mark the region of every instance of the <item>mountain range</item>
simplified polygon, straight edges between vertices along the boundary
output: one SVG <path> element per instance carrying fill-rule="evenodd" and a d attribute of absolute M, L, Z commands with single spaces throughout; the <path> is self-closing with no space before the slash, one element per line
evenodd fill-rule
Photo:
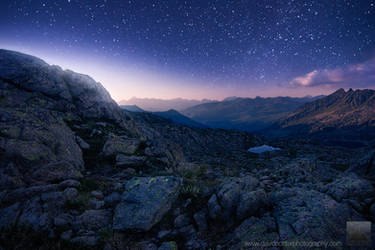
<path fill-rule="evenodd" d="M 261 130 L 265 128 L 294 111 L 303 104 L 321 98 L 322 96 L 316 97 L 305 97 L 301 98 L 285 97 L 264 98 L 260 97 L 252 98 L 245 98 L 231 97 L 224 100 L 225 101 L 207 103 L 194 106 L 181 111 L 181 113 L 196 121 L 213 128 L 234 129 L 251 132 Z"/>
<path fill-rule="evenodd" d="M 169 119 L 172 121 L 176 124 L 188 126 L 192 127 L 203 128 L 207 128 L 209 127 L 205 125 L 195 121 L 196 120 L 191 119 L 188 117 L 183 115 L 177 111 L 172 109 L 164 112 L 152 112 L 153 114 L 164 118 Z"/>
<path fill-rule="evenodd" d="M 290 114 L 277 122 L 270 128 L 263 131 L 264 134 L 275 137 L 289 136 L 312 137 L 321 140 L 326 140 L 333 144 L 343 143 L 347 145 L 362 145 L 357 141 L 374 141 L 375 131 L 375 90 L 366 89 L 362 90 L 348 90 L 340 89 L 332 94 L 312 102 L 306 103 Z"/>
<path fill-rule="evenodd" d="M 145 111 L 137 106 L 138 105 L 120 105 L 120 109 L 121 108 L 128 111 L 133 112 L 147 112 Z"/>
<path fill-rule="evenodd" d="M 142 112 L 142 113 L 146 112 L 151 113 L 157 116 L 167 119 L 176 124 L 181 125 L 192 127 L 203 128 L 208 128 L 208 126 L 206 126 L 193 120 L 188 117 L 183 115 L 177 111 L 173 109 L 167 111 L 151 112 L 145 111 L 137 106 L 135 105 L 121 105 L 120 107 L 124 110 L 132 112 Z"/>
<path fill-rule="evenodd" d="M 147 111 L 155 112 L 166 111 L 173 109 L 179 111 L 180 111 L 193 106 L 209 102 L 212 102 L 213 100 L 204 99 L 202 100 L 185 99 L 181 98 L 169 99 L 145 98 L 140 98 L 132 97 L 131 99 L 118 101 L 119 105 L 135 105 L 144 110 Z"/>

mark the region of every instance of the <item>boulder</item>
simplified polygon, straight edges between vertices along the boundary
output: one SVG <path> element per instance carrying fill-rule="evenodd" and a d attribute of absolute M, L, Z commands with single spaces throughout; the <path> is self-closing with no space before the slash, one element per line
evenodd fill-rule
<path fill-rule="evenodd" d="M 78 169 L 68 161 L 61 161 L 57 162 L 54 162 L 46 165 L 34 171 L 31 175 L 34 179 L 41 180 L 43 180 L 43 182 L 50 182 L 58 180 L 73 179 L 78 179 L 84 177 L 81 173 L 80 169 Z"/>
<path fill-rule="evenodd" d="M 299 188 L 284 188 L 278 192 L 279 194 L 274 197 L 274 205 L 273 215 L 277 222 L 279 230 L 280 240 L 285 241 L 296 241 L 300 240 L 307 241 L 330 241 L 328 240 L 344 242 L 346 233 L 346 222 L 355 219 L 360 219 L 352 216 L 356 213 L 348 205 L 339 203 L 327 195 L 313 190 L 307 190 Z"/>
<path fill-rule="evenodd" d="M 0 210 L 0 229 L 8 228 L 13 226 L 16 224 L 17 218 L 21 210 L 20 202 L 19 204 L 18 202 L 8 207 L 2 208 Z"/>
<path fill-rule="evenodd" d="M 113 155 L 122 154 L 130 155 L 135 154 L 139 147 L 141 143 L 142 142 L 138 139 L 130 138 L 123 136 L 117 136 L 111 135 L 113 136 L 109 136 L 109 137 L 105 143 L 102 151 L 105 156 L 109 156 Z"/>
<path fill-rule="evenodd" d="M 179 189 L 181 185 L 181 181 L 179 178 L 166 176 L 164 177 L 136 177 L 127 182 L 126 185 L 125 190 L 122 195 L 121 202 L 116 207 L 113 222 L 113 229 L 118 230 L 125 230 L 148 231 L 163 218 L 163 217 L 170 209 L 172 205 L 177 198 L 179 193 Z"/>
<path fill-rule="evenodd" d="M 163 239 L 169 237 L 171 234 L 171 230 L 161 230 L 163 231 L 159 231 L 157 235 L 157 236 L 159 239 Z"/>
<path fill-rule="evenodd" d="M 54 225 L 57 227 L 65 227 L 69 226 L 72 222 L 73 219 L 71 215 L 67 214 L 61 214 L 57 216 L 54 219 Z"/>
<path fill-rule="evenodd" d="M 87 235 L 89 236 L 83 235 L 85 236 L 78 236 L 71 239 L 70 242 L 71 242 L 78 245 L 87 246 L 93 246 L 97 245 L 99 238 L 97 236 L 91 235 Z"/>
<path fill-rule="evenodd" d="M 265 191 L 261 189 L 260 190 L 242 193 L 240 197 L 239 205 L 238 205 L 236 213 L 237 215 L 237 219 L 242 220 L 246 218 L 256 214 L 258 210 L 267 205 L 267 196 Z"/>
<path fill-rule="evenodd" d="M 190 219 L 186 214 L 183 214 L 179 215 L 179 216 L 175 218 L 174 223 L 174 227 L 176 228 L 180 228 L 186 226 L 190 224 Z"/>
<path fill-rule="evenodd" d="M 146 158 L 142 156 L 127 156 L 120 154 L 116 156 L 116 166 L 127 167 L 141 167 L 145 164 Z"/>
<path fill-rule="evenodd" d="M 233 221 L 236 214 L 237 207 L 243 194 L 253 191 L 255 188 L 259 186 L 259 181 L 251 176 L 245 176 L 238 178 L 230 178 L 220 185 L 216 194 L 212 195 L 208 202 L 208 206 L 210 218 L 215 219 L 220 218 L 220 220 L 227 222 Z M 241 208 L 241 215 L 245 209 Z M 229 225 L 231 223 L 225 223 Z"/>
<path fill-rule="evenodd" d="M 76 141 L 80 147 L 81 149 L 85 149 L 86 150 L 90 149 L 90 145 L 81 138 L 82 137 L 77 136 L 75 137 Z"/>
<path fill-rule="evenodd" d="M 100 208 L 104 207 L 105 203 L 103 200 L 98 200 L 97 198 L 93 198 L 89 200 L 89 203 L 92 209 L 102 209 Z"/>
<path fill-rule="evenodd" d="M 176 242 L 172 241 L 168 242 L 163 242 L 161 246 L 157 249 L 160 250 L 177 250 L 178 248 Z"/>
<path fill-rule="evenodd" d="M 190 225 L 185 226 L 180 228 L 176 230 L 176 233 L 185 238 L 185 239 L 189 239 L 192 235 L 196 234 L 196 231 L 193 225 L 190 224 Z"/>
<path fill-rule="evenodd" d="M 200 232 L 204 232 L 208 229 L 206 217 L 206 212 L 203 210 L 194 214 L 193 218 L 198 227 L 198 229 Z"/>
<path fill-rule="evenodd" d="M 222 209 L 219 204 L 217 198 L 216 194 L 213 194 L 209 200 L 208 201 L 208 209 L 210 218 L 214 220 L 218 218 L 222 212 Z"/>
<path fill-rule="evenodd" d="M 200 238 L 197 234 L 194 234 L 191 238 L 187 240 L 184 246 L 184 249 L 193 250 L 204 250 L 208 248 L 208 247 L 207 243 Z"/>
<path fill-rule="evenodd" d="M 236 243 L 232 249 L 252 249 L 251 246 L 247 245 L 250 242 L 275 242 L 279 241 L 279 236 L 277 232 L 277 229 L 275 221 L 269 214 L 265 214 L 263 217 L 259 218 L 252 217 L 244 221 L 234 230 L 232 240 Z"/>
<path fill-rule="evenodd" d="M 143 241 L 135 243 L 130 249 L 145 250 L 157 250 L 158 248 L 156 244 L 151 240 L 143 240 Z"/>
<path fill-rule="evenodd" d="M 218 201 L 222 208 L 222 215 L 221 219 L 225 221 L 230 219 L 235 213 L 236 206 L 239 202 L 240 196 L 242 191 L 243 191 L 241 183 L 236 180 L 231 180 L 231 181 L 223 184 L 217 194 Z"/>
<path fill-rule="evenodd" d="M 33 230 L 38 231 L 47 230 L 49 226 L 50 222 L 52 225 L 52 221 L 48 221 L 48 216 L 45 212 L 44 214 L 41 204 L 41 198 L 37 197 L 32 199 L 25 202 L 24 207 L 20 216 L 18 219 L 18 224 L 21 225 L 29 226 L 33 228 Z"/>
<path fill-rule="evenodd" d="M 104 196 L 102 192 L 103 191 L 98 190 L 96 191 L 92 191 L 91 194 L 94 198 L 99 199 L 100 199 L 100 200 L 104 198 Z"/>
<path fill-rule="evenodd" d="M 105 205 L 106 204 L 110 206 L 114 205 L 120 201 L 121 200 L 121 196 L 120 193 L 116 192 L 114 192 L 104 198 Z"/>
<path fill-rule="evenodd" d="M 69 241 L 71 238 L 73 234 L 73 231 L 71 230 L 67 230 L 69 231 L 66 231 L 62 233 L 61 232 L 60 238 L 64 240 Z"/>
<path fill-rule="evenodd" d="M 71 200 L 75 198 L 75 196 L 76 198 L 78 194 L 78 190 L 75 188 L 66 188 L 63 192 L 64 195 L 67 200 Z"/>
<path fill-rule="evenodd" d="M 101 229 L 107 229 L 111 228 L 112 216 L 112 215 L 111 211 L 102 209 L 103 210 L 89 210 L 85 211 L 81 216 L 76 217 L 74 224 L 74 228 L 79 229 L 83 229 L 97 231 Z"/>
<path fill-rule="evenodd" d="M 0 168 L 0 190 L 8 189 L 12 189 L 23 186 L 25 185 L 22 179 L 22 175 L 19 170 L 13 163 L 14 162 L 9 162 L 7 165 L 2 168 Z"/>
<path fill-rule="evenodd" d="M 3 131 L 0 135 L 0 151 L 4 151 L 4 157 L 1 165 L 13 166 L 11 170 L 6 172 L 4 178 L 11 175 L 14 180 L 13 185 L 21 184 L 20 179 L 29 183 L 49 183 L 69 179 L 76 179 L 82 177 L 81 173 L 83 166 L 82 152 L 74 140 L 74 136 L 71 130 L 48 110 L 41 112 L 36 107 L 34 111 L 32 108 L 29 112 L 23 111 L 9 112 L 12 117 L 10 122 L 0 122 L 0 130 Z M 24 132 L 22 134 L 12 132 L 17 129 Z M 28 92 L 24 98 L 31 98 Z M 11 121 L 22 121 L 24 122 L 15 123 Z M 4 179 L 5 183 L 10 180 Z M 16 162 L 11 159 L 18 159 Z M 4 133 L 6 130 L 8 134 Z"/>
<path fill-rule="evenodd" d="M 10 191 L 6 191 L 0 199 L 1 203 L 6 204 L 11 204 L 20 201 L 26 200 L 34 197 L 40 195 L 47 193 L 52 192 L 58 191 L 60 189 L 64 189 L 70 187 L 78 187 L 80 186 L 80 182 L 73 180 L 68 180 L 64 181 L 59 184 L 50 184 L 46 185 L 32 186 L 25 188 L 20 188 Z"/>
<path fill-rule="evenodd" d="M 327 193 L 331 195 L 334 199 L 340 202 L 344 199 L 352 199 L 363 200 L 367 198 L 371 198 L 375 192 L 374 188 L 370 181 L 364 179 L 354 174 L 350 174 L 352 175 L 342 177 L 329 184 Z"/>

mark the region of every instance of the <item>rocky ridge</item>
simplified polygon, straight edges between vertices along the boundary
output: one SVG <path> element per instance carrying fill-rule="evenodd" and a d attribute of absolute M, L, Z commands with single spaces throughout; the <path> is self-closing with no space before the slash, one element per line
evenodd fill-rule
<path fill-rule="evenodd" d="M 320 99 L 303 105 L 288 116 L 281 119 L 273 125 L 270 129 L 263 131 L 263 134 L 274 137 L 289 136 L 309 137 L 334 145 L 340 144 L 351 147 L 373 145 L 375 133 L 375 91 L 370 89 L 356 90 L 349 89 L 349 90 L 340 89 L 335 92 L 327 96 Z"/>

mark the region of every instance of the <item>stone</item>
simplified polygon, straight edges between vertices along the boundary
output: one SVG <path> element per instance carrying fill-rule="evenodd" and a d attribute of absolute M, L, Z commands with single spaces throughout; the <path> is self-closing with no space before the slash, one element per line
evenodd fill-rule
<path fill-rule="evenodd" d="M 76 188 L 80 187 L 80 182 L 76 180 L 68 179 L 70 180 L 66 180 L 62 182 L 59 185 L 58 183 L 59 188 L 75 187 Z"/>
<path fill-rule="evenodd" d="M 121 199 L 121 195 L 117 192 L 114 192 L 104 198 L 104 201 L 106 205 L 112 206 L 118 203 Z"/>
<path fill-rule="evenodd" d="M 179 215 L 179 216 L 175 218 L 174 223 L 174 227 L 176 228 L 180 228 L 190 224 L 190 219 L 186 214 L 183 214 Z"/>
<path fill-rule="evenodd" d="M 16 224 L 17 218 L 20 212 L 21 207 L 19 202 L 16 203 L 10 206 L 4 208 L 0 208 L 0 227 L 1 229 L 5 228 L 12 227 Z"/>
<path fill-rule="evenodd" d="M 120 167 L 141 167 L 145 164 L 146 158 L 143 156 L 133 156 L 135 155 L 130 156 L 126 156 L 122 154 L 118 154 L 116 157 L 116 166 Z"/>
<path fill-rule="evenodd" d="M 103 199 L 104 197 L 103 193 L 100 191 L 92 191 L 91 194 L 94 198 L 99 199 Z"/>
<path fill-rule="evenodd" d="M 238 204 L 242 190 L 241 184 L 236 180 L 231 180 L 231 181 L 224 183 L 221 187 L 217 194 L 218 201 L 222 208 L 222 215 L 221 219 L 225 221 L 230 219 L 235 213 L 236 205 Z"/>
<path fill-rule="evenodd" d="M 45 193 L 40 196 L 41 200 L 41 206 L 43 211 L 46 212 L 52 217 L 57 215 L 58 211 L 61 211 L 65 205 L 67 200 L 63 192 L 53 192 Z"/>
<path fill-rule="evenodd" d="M 159 248 L 151 241 L 146 240 L 144 241 L 139 242 L 131 249 L 148 250 L 156 250 Z"/>
<path fill-rule="evenodd" d="M 131 155 L 136 153 L 141 143 L 142 142 L 138 139 L 130 138 L 118 136 L 110 136 L 105 143 L 103 149 L 103 154 L 106 156 L 121 154 Z"/>
<path fill-rule="evenodd" d="M 99 200 L 95 198 L 91 198 L 93 199 L 90 199 L 89 203 L 90 203 L 91 208 L 96 209 L 101 209 L 105 204 L 106 203 L 102 200 Z"/>
<path fill-rule="evenodd" d="M 234 218 L 236 214 L 236 210 L 240 200 L 242 193 L 253 191 L 257 187 L 259 186 L 259 181 L 251 176 L 245 176 L 243 177 L 235 177 L 229 178 L 220 185 L 218 191 L 215 196 L 211 196 L 211 197 L 208 203 L 209 211 L 210 218 L 214 219 L 219 218 L 223 221 L 227 222 L 226 225 L 231 226 L 230 224 L 234 223 Z"/>
<path fill-rule="evenodd" d="M 242 220 L 246 218 L 256 214 L 259 209 L 266 206 L 267 202 L 267 196 L 264 190 L 260 190 L 243 193 L 241 194 L 239 204 L 236 211 L 237 219 Z"/>
<path fill-rule="evenodd" d="M 98 237 L 96 236 L 78 236 L 71 239 L 71 242 L 80 245 L 89 246 L 93 246 L 97 245 L 98 239 Z"/>
<path fill-rule="evenodd" d="M 114 190 L 117 191 L 122 191 L 124 187 L 125 186 L 121 183 L 115 183 L 113 187 Z"/>
<path fill-rule="evenodd" d="M 222 212 L 222 210 L 219 204 L 218 203 L 216 194 L 213 194 L 209 200 L 208 201 L 208 209 L 210 218 L 215 220 L 216 219 L 219 217 Z"/>
<path fill-rule="evenodd" d="M 22 179 L 22 175 L 17 167 L 12 163 L 14 162 L 10 162 L 4 167 L 0 168 L 0 190 L 9 189 L 14 189 L 25 185 Z"/>
<path fill-rule="evenodd" d="M 160 250 L 177 250 L 178 248 L 176 242 L 172 241 L 168 242 L 163 242 L 161 246 L 157 249 Z"/>
<path fill-rule="evenodd" d="M 54 218 L 54 225 L 57 227 L 65 227 L 69 226 L 72 222 L 72 216 L 71 216 L 68 214 L 62 214 L 58 215 L 58 216 Z"/>
<path fill-rule="evenodd" d="M 206 217 L 206 212 L 202 210 L 194 214 L 193 218 L 198 227 L 198 229 L 200 232 L 204 232 L 207 231 L 208 227 Z"/>
<path fill-rule="evenodd" d="M 179 234 L 184 237 L 187 238 L 192 235 L 196 233 L 196 231 L 193 225 L 190 224 L 190 225 L 185 226 L 180 228 L 177 230 L 178 234 Z"/>
<path fill-rule="evenodd" d="M 131 177 L 135 175 L 136 174 L 136 170 L 132 168 L 128 168 L 124 169 L 121 173 L 125 175 L 123 176 Z"/>
<path fill-rule="evenodd" d="M 4 203 L 15 203 L 15 202 L 24 200 L 32 198 L 36 196 L 41 195 L 46 193 L 58 191 L 60 189 L 65 189 L 65 188 L 78 185 L 79 187 L 80 183 L 78 181 L 70 180 L 66 180 L 68 181 L 64 181 L 59 184 L 52 184 L 36 186 L 33 186 L 25 188 L 19 188 L 11 191 L 5 192 L 2 198 L 1 202 Z"/>
<path fill-rule="evenodd" d="M 76 198 L 78 194 L 78 190 L 75 188 L 66 188 L 63 192 L 63 194 L 67 200 L 71 200 L 75 198 L 75 196 Z"/>
<path fill-rule="evenodd" d="M 81 149 L 85 149 L 86 150 L 90 149 L 90 145 L 86 142 L 80 137 L 79 136 L 75 136 L 76 141 L 80 147 Z"/>
<path fill-rule="evenodd" d="M 25 202 L 24 207 L 18 221 L 19 224 L 32 227 L 35 231 L 40 231 L 45 228 L 48 224 L 47 218 L 47 214 L 43 212 L 41 205 L 41 199 L 38 197 L 32 199 Z"/>
<path fill-rule="evenodd" d="M 171 230 L 163 230 L 159 232 L 158 233 L 157 237 L 160 239 L 163 239 L 167 237 L 171 234 Z"/>
<path fill-rule="evenodd" d="M 244 221 L 234 230 L 233 235 L 233 240 L 240 249 L 247 249 L 250 247 L 245 244 L 251 242 L 275 242 L 279 241 L 279 236 L 278 236 L 276 224 L 273 218 L 269 214 L 265 214 L 263 217 L 259 218 L 252 217 Z M 238 248 L 233 248 L 236 249 Z"/>
<path fill-rule="evenodd" d="M 79 229 L 84 229 L 97 231 L 101 229 L 107 229 L 111 228 L 112 217 L 112 213 L 108 210 L 100 209 L 102 210 L 88 210 L 86 211 L 81 215 L 77 217 L 76 218 L 74 222 L 74 228 Z"/>
<path fill-rule="evenodd" d="M 284 188 L 278 192 L 283 194 L 276 195 L 281 199 L 275 200 L 273 215 L 277 222 L 279 229 L 280 240 L 285 241 L 292 241 L 297 240 L 312 241 L 331 240 L 344 242 L 346 234 L 346 222 L 355 218 L 351 216 L 355 211 L 346 204 L 339 203 L 326 194 L 313 190 L 307 190 L 299 188 Z"/>
<path fill-rule="evenodd" d="M 331 195 L 336 199 L 334 200 L 340 201 L 344 199 L 349 199 L 351 198 L 356 199 L 363 200 L 367 198 L 372 198 L 375 191 L 370 181 L 361 178 L 354 174 L 340 178 L 329 184 L 327 193 Z"/>
<path fill-rule="evenodd" d="M 45 165 L 42 167 L 34 171 L 31 175 L 34 179 L 40 179 L 46 182 L 50 182 L 58 180 L 73 179 L 78 179 L 83 177 L 82 173 L 81 173 L 80 169 L 76 169 L 78 168 L 70 163 L 71 162 L 65 161 L 58 161 L 60 162 L 55 162 Z"/>
<path fill-rule="evenodd" d="M 69 231 L 66 231 L 62 233 L 61 232 L 60 238 L 67 241 L 70 240 L 73 234 L 73 231 L 71 230 L 67 230 Z"/>
<path fill-rule="evenodd" d="M 203 250 L 207 249 L 208 246 L 206 242 L 201 239 L 201 238 L 196 235 L 192 235 L 194 236 L 192 237 L 186 241 L 185 246 L 184 244 L 184 249 L 193 250 Z"/>
<path fill-rule="evenodd" d="M 179 189 L 181 185 L 181 179 L 174 177 L 162 176 L 164 177 L 136 177 L 127 182 L 125 190 L 122 196 L 121 202 L 116 207 L 113 222 L 113 229 L 118 230 L 125 230 L 129 229 L 141 231 L 149 231 L 154 225 L 158 223 L 169 210 L 177 198 L 179 193 Z"/>

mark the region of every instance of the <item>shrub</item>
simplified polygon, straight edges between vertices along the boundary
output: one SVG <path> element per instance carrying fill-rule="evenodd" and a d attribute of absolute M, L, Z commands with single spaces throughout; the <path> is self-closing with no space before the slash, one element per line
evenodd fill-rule
<path fill-rule="evenodd" d="M 183 186 L 180 190 L 180 195 L 183 199 L 194 198 L 198 198 L 200 197 L 202 192 L 202 188 L 199 182 L 195 181 L 193 181 L 185 180 L 185 182 Z"/>
<path fill-rule="evenodd" d="M 205 175 L 207 171 L 207 170 L 206 166 L 202 165 L 194 164 L 188 164 L 184 163 L 186 164 L 180 164 L 175 171 L 178 175 L 184 178 L 189 179 L 203 178 Z"/>

